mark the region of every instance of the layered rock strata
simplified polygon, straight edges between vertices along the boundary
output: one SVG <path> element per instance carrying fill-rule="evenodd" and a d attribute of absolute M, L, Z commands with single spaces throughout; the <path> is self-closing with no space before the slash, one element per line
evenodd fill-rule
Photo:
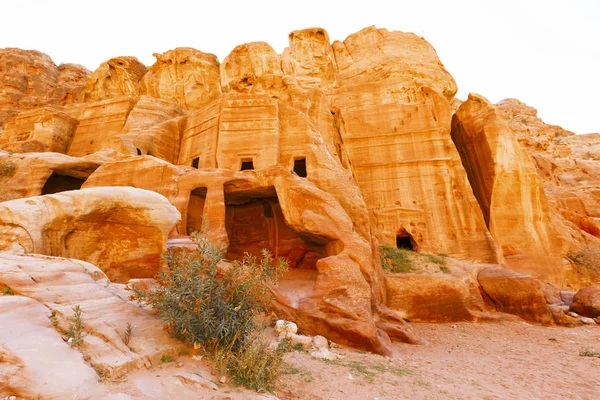
<path fill-rule="evenodd" d="M 0 54 L 0 149 L 0 200 L 13 200 L 0 206 L 0 216 L 4 224 L 3 249 L 70 257 L 93 262 L 113 280 L 124 282 L 133 277 L 151 277 L 160 266 L 159 258 L 168 236 L 174 246 L 195 231 L 201 231 L 222 247 L 230 259 L 265 248 L 288 259 L 292 268 L 275 291 L 274 309 L 309 333 L 386 354 L 391 352 L 390 339 L 418 342 L 401 317 L 425 321 L 475 320 L 488 317 L 492 310 L 510 312 L 535 322 L 567 321 L 559 303 L 542 304 L 537 278 L 561 287 L 581 287 L 600 280 L 598 258 L 600 203 L 594 136 L 578 139 L 566 131 L 544 125 L 527 106 L 508 101 L 495 107 L 476 95 L 462 104 L 454 96 L 458 88 L 431 45 L 418 35 L 369 27 L 333 43 L 321 27 L 295 31 L 289 35 L 289 45 L 280 56 L 267 42 L 239 44 L 220 64 L 216 57 L 190 48 L 178 48 L 156 55 L 156 63 L 148 68 L 132 57 L 113 57 L 91 74 L 74 65 L 57 67 L 45 54 L 5 48 Z M 421 273 L 401 277 L 383 273 L 378 255 L 379 245 L 445 255 L 484 267 L 455 269 L 451 275 Z M 483 272 L 498 265 L 533 275 L 510 273 Z M 518 305 L 522 299 L 534 299 L 535 307 L 523 311 Z"/>

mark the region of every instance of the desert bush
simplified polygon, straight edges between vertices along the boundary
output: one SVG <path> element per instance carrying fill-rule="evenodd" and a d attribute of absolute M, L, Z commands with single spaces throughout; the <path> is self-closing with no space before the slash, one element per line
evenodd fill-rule
<path fill-rule="evenodd" d="M 269 251 L 263 250 L 261 258 L 247 254 L 240 260 L 236 261 L 229 267 L 221 267 L 223 253 L 206 238 L 194 233 L 192 237 L 198 248 L 194 252 L 170 251 L 165 255 L 168 269 L 159 273 L 156 287 L 148 291 L 133 288 L 133 298 L 140 302 L 152 305 L 158 312 L 171 335 L 187 343 L 203 349 L 205 353 L 230 372 L 236 381 L 253 388 L 265 388 L 269 379 L 269 371 L 256 371 L 241 373 L 249 364 L 254 368 L 269 368 L 278 374 L 277 361 L 277 351 L 268 351 L 259 340 L 257 316 L 265 312 L 268 304 L 272 299 L 270 288 L 287 270 L 287 262 L 282 259 L 274 260 Z M 262 348 L 260 352 L 252 353 L 258 348 Z"/>
<path fill-rule="evenodd" d="M 403 249 L 399 249 L 386 245 L 380 246 L 379 251 L 382 267 L 386 270 L 393 273 L 405 273 L 412 272 L 415 268 L 412 259 L 410 258 L 412 251 Z"/>
<path fill-rule="evenodd" d="M 280 375 L 284 363 L 283 361 L 284 355 L 292 349 L 291 340 L 287 339 L 282 340 L 275 348 L 271 347 L 261 334 L 259 330 L 255 330 L 248 336 L 244 346 L 237 351 L 230 351 L 230 349 L 219 349 L 213 356 L 217 369 L 221 372 L 227 372 L 232 378 L 235 384 L 244 386 L 257 391 L 265 391 L 272 390 L 277 379 Z"/>

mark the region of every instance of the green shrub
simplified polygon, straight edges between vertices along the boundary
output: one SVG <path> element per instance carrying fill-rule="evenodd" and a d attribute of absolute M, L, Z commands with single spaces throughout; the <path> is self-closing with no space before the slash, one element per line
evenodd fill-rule
<path fill-rule="evenodd" d="M 259 331 L 254 331 L 247 339 L 243 348 L 236 352 L 225 349 L 215 356 L 218 368 L 221 372 L 227 371 L 236 385 L 243 385 L 248 388 L 258 391 L 265 391 L 272 390 L 277 379 L 282 372 L 283 360 L 284 355 L 291 350 L 291 341 L 287 339 L 282 340 L 275 349 L 270 347 L 268 343 L 262 336 Z"/>
<path fill-rule="evenodd" d="M 448 256 L 441 254 L 437 255 L 431 254 L 424 254 L 424 255 L 428 260 L 430 262 L 444 266 L 446 265 L 446 257 Z"/>
<path fill-rule="evenodd" d="M 170 251 L 165 255 L 168 269 L 159 273 L 157 286 L 149 291 L 133 288 L 133 298 L 140 302 L 152 305 L 159 313 L 171 335 L 189 344 L 199 347 L 221 367 L 230 371 L 235 380 L 251 388 L 267 388 L 271 372 L 259 370 L 266 367 L 278 375 L 278 352 L 267 352 L 264 342 L 259 342 L 257 316 L 265 312 L 268 304 L 272 299 L 270 288 L 287 270 L 287 262 L 281 259 L 275 261 L 270 253 L 264 249 L 260 258 L 247 254 L 228 268 L 219 266 L 224 255 L 209 240 L 195 233 L 191 237 L 197 245 L 197 250 L 192 252 Z M 241 372 L 250 365 L 257 370 Z"/>
<path fill-rule="evenodd" d="M 393 273 L 406 273 L 414 271 L 415 267 L 411 258 L 410 257 L 413 252 L 409 250 L 395 248 L 387 245 L 384 245 L 379 248 L 382 267 L 386 270 Z"/>
<path fill-rule="evenodd" d="M 13 290 L 9 287 L 6 287 L 2 289 L 2 293 L 5 295 L 14 295 L 14 294 Z"/>
<path fill-rule="evenodd" d="M 72 346 L 77 347 L 82 344 L 83 334 L 83 328 L 82 311 L 79 305 L 72 308 L 73 312 L 72 322 L 67 332 L 67 336 L 72 339 Z"/>

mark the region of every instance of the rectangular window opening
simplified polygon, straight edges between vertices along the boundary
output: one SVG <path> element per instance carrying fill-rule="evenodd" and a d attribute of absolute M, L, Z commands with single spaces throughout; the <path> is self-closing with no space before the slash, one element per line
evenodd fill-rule
<path fill-rule="evenodd" d="M 253 160 L 251 159 L 249 160 L 242 160 L 241 167 L 240 171 L 249 170 L 254 170 Z"/>
<path fill-rule="evenodd" d="M 197 157 L 192 160 L 192 167 L 198 169 L 199 167 L 199 157 Z"/>
<path fill-rule="evenodd" d="M 306 158 L 300 158 L 294 160 L 294 171 L 299 177 L 303 177 L 303 178 L 307 177 L 306 160 Z"/>

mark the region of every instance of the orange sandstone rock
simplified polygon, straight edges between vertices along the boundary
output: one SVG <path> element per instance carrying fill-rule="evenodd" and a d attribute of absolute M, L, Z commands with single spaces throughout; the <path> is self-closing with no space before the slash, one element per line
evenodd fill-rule
<path fill-rule="evenodd" d="M 590 287 L 583 288 L 578 291 L 573 298 L 573 302 L 570 307 L 570 309 L 578 314 L 588 317 L 595 318 L 600 317 L 600 286 L 588 286 Z"/>
<path fill-rule="evenodd" d="M 84 97 L 85 101 L 93 101 L 104 100 L 126 95 L 138 95 L 140 82 L 142 78 L 147 72 L 147 68 L 134 57 L 115 57 L 101 64 L 87 79 L 86 88 Z"/>
<path fill-rule="evenodd" d="M 184 109 L 195 109 L 207 103 L 221 94 L 220 81 L 219 62 L 215 55 L 201 52 L 191 48 L 177 48 L 161 54 L 154 54 L 157 60 L 148 70 L 141 83 L 141 93 L 150 96 L 175 102 Z"/>
<path fill-rule="evenodd" d="M 530 274 L 544 281 L 564 285 L 566 276 L 565 268 L 562 259 L 567 250 L 566 239 L 562 237 L 560 220 L 551 214 L 541 180 L 536 172 L 535 166 L 529 155 L 521 148 L 508 125 L 487 100 L 479 95 L 470 94 L 468 99 L 458 109 L 452 120 L 452 137 L 460 154 L 474 193 L 478 201 L 491 234 L 497 243 L 508 268 Z"/>
<path fill-rule="evenodd" d="M 207 235 L 233 258 L 265 248 L 290 260 L 292 268 L 277 287 L 273 309 L 308 333 L 320 334 L 341 343 L 390 355 L 390 339 L 419 342 L 402 317 L 431 321 L 488 318 L 486 301 L 494 301 L 498 310 L 511 312 L 533 321 L 572 323 L 557 304 L 548 312 L 539 280 L 506 270 L 501 273 L 481 272 L 477 283 L 474 269 L 467 275 L 388 276 L 382 271 L 377 253 L 380 243 L 428 253 L 445 253 L 466 261 L 501 262 L 512 268 L 530 271 L 560 287 L 588 285 L 600 279 L 597 252 L 600 247 L 600 174 L 596 174 L 600 141 L 595 135 L 579 137 L 542 123 L 528 106 L 512 101 L 478 107 L 455 99 L 456 83 L 440 62 L 432 46 L 417 35 L 369 27 L 332 44 L 325 29 L 313 28 L 291 32 L 288 46 L 280 56 L 265 42 L 237 45 L 219 66 L 216 56 L 181 47 L 156 56 L 158 61 L 148 69 L 132 57 L 111 58 L 90 76 L 85 69 L 72 65 L 57 67 L 44 54 L 10 49 L 1 53 L 0 94 L 0 147 L 15 154 L 0 153 L 0 201 L 85 188 L 80 191 L 3 203 L 1 217 L 24 226 L 1 238 L 6 248 L 77 257 L 94 262 L 114 280 L 154 276 L 167 235 L 173 248 L 189 246 L 187 235 L 208 225 Z M 477 144 L 492 149 L 480 167 L 477 152 L 461 158 L 450 134 L 454 112 L 477 139 Z M 495 183 L 483 191 L 471 177 L 479 173 Z M 519 143 L 512 139 L 498 114 L 505 116 Z M 478 283 L 489 297 L 479 296 Z M 525 240 L 519 240 L 518 230 L 525 232 Z M 533 164 L 519 144 L 533 156 Z"/>
<path fill-rule="evenodd" d="M 488 268 L 480 271 L 478 275 L 478 281 L 486 295 L 490 298 L 498 311 L 515 314 L 528 321 L 551 325 L 555 322 L 547 306 L 541 283 L 529 275 L 524 274 L 502 268 Z"/>

